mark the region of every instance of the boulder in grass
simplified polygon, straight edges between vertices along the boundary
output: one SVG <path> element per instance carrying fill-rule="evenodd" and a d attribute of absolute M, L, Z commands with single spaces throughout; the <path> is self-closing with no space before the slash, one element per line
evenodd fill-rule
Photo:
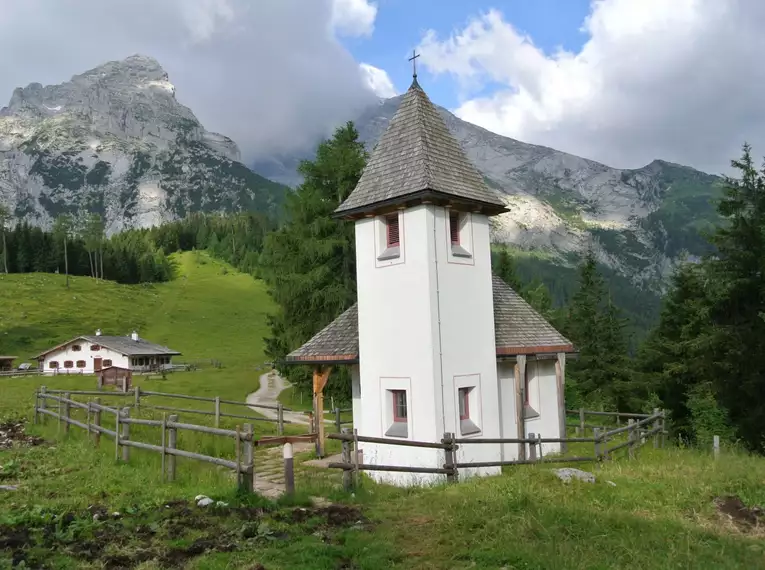
<path fill-rule="evenodd" d="M 577 480 L 589 483 L 595 483 L 595 476 L 591 473 L 574 468 L 559 468 L 552 471 L 559 479 L 565 483 L 569 483 L 573 480 Z"/>

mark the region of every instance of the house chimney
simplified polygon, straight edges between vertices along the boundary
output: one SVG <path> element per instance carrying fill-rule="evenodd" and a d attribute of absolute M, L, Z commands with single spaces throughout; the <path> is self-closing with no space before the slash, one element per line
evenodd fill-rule
<path fill-rule="evenodd" d="M 132 340 L 137 342 L 139 340 L 138 333 L 134 330 L 131 335 L 131 338 Z"/>
<path fill-rule="evenodd" d="M 96 329 L 95 334 L 97 336 L 101 336 L 102 332 L 101 334 L 101 329 L 99 328 L 100 329 Z"/>

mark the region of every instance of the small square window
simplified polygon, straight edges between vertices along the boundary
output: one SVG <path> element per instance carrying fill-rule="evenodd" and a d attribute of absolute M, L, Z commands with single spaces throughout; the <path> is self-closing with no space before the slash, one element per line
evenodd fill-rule
<path fill-rule="evenodd" d="M 78 360 L 76 364 L 76 367 L 79 368 L 85 368 L 86 366 L 86 361 L 84 360 Z"/>
<path fill-rule="evenodd" d="M 400 246 L 400 239 L 399 218 L 398 213 L 386 216 L 385 220 L 386 226 L 386 244 L 388 248 Z"/>
<path fill-rule="evenodd" d="M 77 344 L 73 345 L 72 346 L 72 351 L 81 351 L 82 348 L 81 345 Z"/>
<path fill-rule="evenodd" d="M 112 366 L 112 360 L 108 359 L 104 359 L 102 365 L 104 367 L 108 367 Z"/>
<path fill-rule="evenodd" d="M 470 419 L 469 406 L 469 396 L 470 388 L 460 388 L 458 392 L 459 408 L 459 412 L 460 420 Z"/>
<path fill-rule="evenodd" d="M 74 365 L 73 361 L 68 360 L 64 362 L 64 368 L 73 368 L 74 366 Z"/>
<path fill-rule="evenodd" d="M 92 344 L 90 348 L 91 351 L 99 351 L 101 347 L 97 344 Z"/>
<path fill-rule="evenodd" d="M 393 418 L 394 422 L 407 422 L 408 415 L 406 397 L 406 391 L 402 390 L 392 390 L 393 404 Z"/>
<path fill-rule="evenodd" d="M 50 361 L 49 364 L 49 368 L 52 369 L 58 369 L 59 367 L 59 363 L 56 361 Z"/>
<path fill-rule="evenodd" d="M 388 427 L 385 432 L 385 436 L 407 438 L 408 436 L 408 417 L 407 390 L 387 390 L 388 403 L 388 420 L 387 418 Z"/>
<path fill-rule="evenodd" d="M 473 419 L 471 419 L 470 404 L 471 396 L 473 396 L 473 387 L 463 387 L 458 389 L 458 407 L 460 427 L 460 433 L 463 435 L 467 435 L 479 433 L 480 429 Z M 473 403 L 477 405 L 478 401 Z"/>

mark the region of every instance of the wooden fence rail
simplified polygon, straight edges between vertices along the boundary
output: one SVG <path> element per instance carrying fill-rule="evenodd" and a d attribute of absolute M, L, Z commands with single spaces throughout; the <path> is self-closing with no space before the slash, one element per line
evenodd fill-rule
<path fill-rule="evenodd" d="M 163 416 L 162 420 L 130 417 L 130 407 L 126 406 L 120 409 L 105 406 L 97 402 L 81 402 L 71 399 L 69 391 L 60 396 L 54 395 L 42 387 L 35 395 L 35 423 L 41 422 L 46 417 L 52 417 L 58 420 L 59 429 L 64 428 L 67 433 L 71 425 L 91 433 L 95 445 L 99 445 L 102 433 L 114 439 L 116 459 L 128 462 L 130 458 L 130 447 L 161 454 L 162 478 L 172 481 L 176 476 L 175 457 L 182 457 L 216 465 L 233 470 L 237 477 L 239 486 L 248 491 L 253 491 L 254 462 L 255 458 L 254 449 L 259 446 L 288 445 L 301 441 L 316 441 L 317 434 L 255 438 L 252 424 L 244 424 L 243 429 L 238 426 L 233 430 L 182 422 L 178 421 L 178 415 Z M 236 460 L 212 456 L 177 448 L 177 434 L 179 430 L 205 434 L 234 440 Z M 161 428 L 161 445 L 136 440 L 130 429 L 131 425 Z M 102 426 L 102 412 L 110 413 L 114 418 L 114 430 Z M 70 416 L 73 409 L 87 411 L 87 421 L 81 421 Z M 57 403 L 58 409 L 54 409 L 49 403 Z M 284 476 L 294 477 L 291 472 Z M 54 391 L 59 395 L 63 391 Z"/>
<path fill-rule="evenodd" d="M 437 474 L 446 474 L 448 482 L 456 482 L 460 469 L 556 463 L 599 462 L 610 459 L 613 452 L 627 448 L 631 459 L 635 456 L 635 450 L 652 437 L 655 447 L 663 446 L 665 430 L 665 413 L 656 409 L 653 415 L 641 415 L 639 421 L 630 418 L 628 425 L 607 431 L 595 427 L 593 437 L 553 438 L 543 438 L 532 433 L 524 438 L 457 438 L 451 433 L 446 433 L 440 442 L 430 442 L 361 436 L 354 430 L 352 434 L 348 428 L 343 428 L 342 433 L 329 434 L 327 438 L 341 441 L 343 446 L 342 461 L 329 463 L 328 467 L 343 469 L 343 485 L 347 490 L 353 487 L 352 481 L 358 482 L 359 471 L 380 471 Z M 358 443 L 368 443 L 428 449 L 444 449 L 444 465 L 440 467 L 381 465 L 359 463 Z M 460 446 L 483 444 L 515 444 L 519 446 L 518 460 L 474 462 L 461 462 L 457 460 L 457 451 Z M 594 451 L 592 455 L 577 456 L 553 455 L 543 456 L 543 444 L 593 443 Z M 614 438 L 627 433 L 627 440 L 608 447 L 609 440 L 615 443 Z M 529 454 L 520 453 L 529 445 Z"/>
<path fill-rule="evenodd" d="M 294 423 L 284 419 L 284 412 L 293 411 L 279 404 L 274 406 L 263 404 L 250 404 L 245 402 L 223 399 L 219 397 L 208 397 L 144 390 L 139 387 L 125 391 L 87 390 L 52 390 L 42 386 L 41 391 L 47 394 L 64 394 L 86 396 L 110 396 L 132 398 L 133 402 L 129 407 L 153 409 L 160 411 L 215 416 L 215 427 L 220 426 L 220 418 L 225 417 L 272 423 L 276 423 L 278 434 L 284 434 L 284 424 Z M 142 397 L 149 397 L 175 399 L 213 403 L 213 410 L 199 410 L 169 406 L 155 405 L 142 400 Z M 229 413 L 221 409 L 221 405 L 241 406 L 251 409 L 264 409 L 277 411 L 277 418 L 271 418 Z"/>

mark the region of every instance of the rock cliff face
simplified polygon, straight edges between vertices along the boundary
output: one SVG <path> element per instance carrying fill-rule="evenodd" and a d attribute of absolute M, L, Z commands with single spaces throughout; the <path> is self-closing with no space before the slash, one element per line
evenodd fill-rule
<path fill-rule="evenodd" d="M 716 220 L 713 202 L 719 194 L 719 179 L 690 168 L 658 160 L 640 169 L 628 170 L 615 169 L 596 162 L 544 147 L 529 144 L 498 135 L 460 119 L 441 107 L 440 112 L 469 157 L 483 174 L 488 184 L 504 193 L 511 211 L 497 218 L 493 228 L 495 241 L 507 243 L 558 265 L 573 266 L 588 247 L 593 247 L 600 262 L 640 287 L 660 292 L 680 255 L 686 252 L 692 256 L 705 253 L 706 245 L 698 233 Z M 400 96 L 381 101 L 354 119 L 361 138 L 371 150 L 398 108 Z M 300 183 L 294 169 L 298 160 L 288 157 L 279 157 L 270 162 L 260 161 L 257 169 L 270 178 L 289 184 Z"/>
<path fill-rule="evenodd" d="M 206 131 L 191 111 L 176 100 L 174 87 L 158 62 L 152 58 L 136 55 L 121 61 L 110 62 L 74 77 L 68 83 L 44 87 L 37 83 L 15 90 L 8 106 L 0 110 L 0 200 L 16 217 L 47 227 L 58 213 L 67 212 L 76 216 L 88 211 L 102 213 L 109 233 L 128 227 L 144 227 L 180 217 L 191 211 L 230 211 L 244 209 L 274 212 L 283 199 L 285 188 L 256 174 L 242 164 L 237 145 L 227 137 Z"/>

